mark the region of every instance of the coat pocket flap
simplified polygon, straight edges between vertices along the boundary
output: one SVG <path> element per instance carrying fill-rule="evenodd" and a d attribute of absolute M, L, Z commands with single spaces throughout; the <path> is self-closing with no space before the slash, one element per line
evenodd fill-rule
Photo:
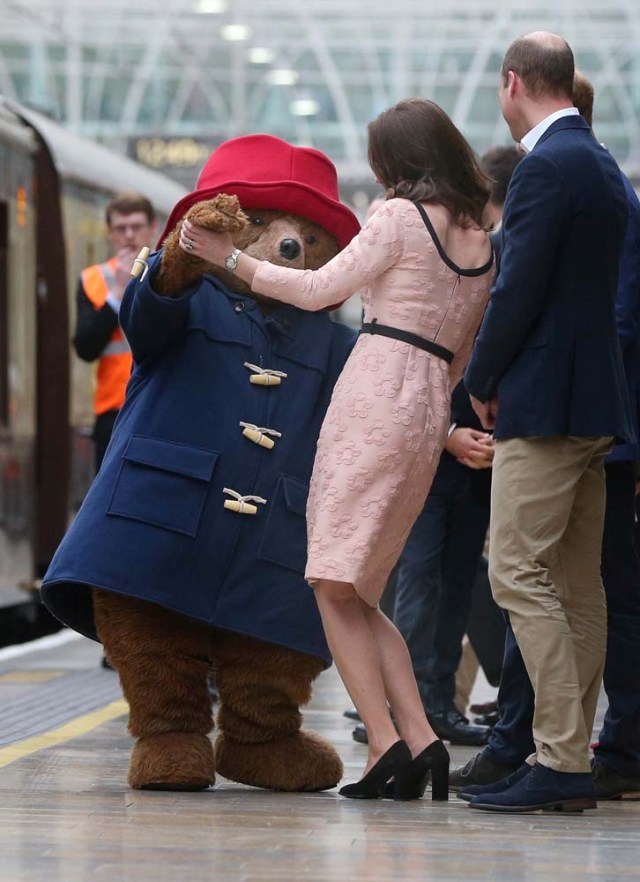
<path fill-rule="evenodd" d="M 123 454 L 124 459 L 140 464 L 204 481 L 209 481 L 219 454 L 216 452 L 192 446 L 145 436 L 132 435 Z"/>
<path fill-rule="evenodd" d="M 296 479 L 282 475 L 281 477 L 284 495 L 285 503 L 289 510 L 304 517 L 306 516 L 306 508 L 309 489 L 308 485 Z"/>

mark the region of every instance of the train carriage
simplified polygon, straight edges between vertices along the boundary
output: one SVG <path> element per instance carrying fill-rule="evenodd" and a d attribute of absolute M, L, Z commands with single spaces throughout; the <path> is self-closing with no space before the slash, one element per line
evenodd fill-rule
<path fill-rule="evenodd" d="M 36 613 L 34 590 L 92 479 L 93 463 L 91 435 L 94 368 L 76 357 L 70 343 L 75 321 L 75 293 L 78 276 L 85 266 L 108 259 L 109 247 L 104 216 L 105 203 L 118 189 L 137 189 L 149 197 L 158 215 L 160 228 L 184 189 L 172 180 L 110 150 L 72 134 L 42 114 L 0 97 L 0 643 L 16 639 L 15 621 Z"/>

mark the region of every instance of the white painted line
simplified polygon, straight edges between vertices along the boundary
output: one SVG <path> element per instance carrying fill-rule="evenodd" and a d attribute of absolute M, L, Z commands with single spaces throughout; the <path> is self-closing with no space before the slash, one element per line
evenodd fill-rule
<path fill-rule="evenodd" d="M 87 639 L 78 633 L 68 628 L 64 628 L 58 633 L 34 640 L 26 643 L 10 646 L 0 649 L 0 662 L 28 654 L 32 652 L 47 650 L 80 640 Z"/>

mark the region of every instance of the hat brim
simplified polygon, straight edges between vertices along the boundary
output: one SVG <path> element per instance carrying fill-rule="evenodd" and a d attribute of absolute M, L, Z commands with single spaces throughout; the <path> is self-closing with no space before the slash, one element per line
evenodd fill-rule
<path fill-rule="evenodd" d="M 321 226 L 335 236 L 342 251 L 360 230 L 360 224 L 354 213 L 346 206 L 341 203 L 326 197 L 311 187 L 297 182 L 277 182 L 255 183 L 243 181 L 231 181 L 212 188 L 193 191 L 182 198 L 174 207 L 166 223 L 158 243 L 159 248 L 167 236 L 193 205 L 212 198 L 221 193 L 237 196 L 243 209 L 254 209 L 282 211 L 291 214 L 299 215 Z"/>

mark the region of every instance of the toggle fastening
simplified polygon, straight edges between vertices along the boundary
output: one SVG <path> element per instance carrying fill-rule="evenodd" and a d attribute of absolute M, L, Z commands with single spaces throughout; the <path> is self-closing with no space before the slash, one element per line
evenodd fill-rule
<path fill-rule="evenodd" d="M 280 385 L 283 378 L 287 378 L 287 373 L 275 370 L 265 369 L 251 363 L 245 362 L 244 366 L 254 372 L 250 378 L 250 383 L 263 386 Z"/>
<path fill-rule="evenodd" d="M 259 427 L 253 424 L 241 421 L 239 425 L 243 427 L 243 435 L 256 444 L 267 449 L 272 449 L 275 442 L 270 438 L 265 436 L 270 435 L 278 438 L 282 437 L 281 433 L 275 430 L 263 427 Z"/>
<path fill-rule="evenodd" d="M 254 502 L 262 504 L 266 504 L 267 500 L 257 496 L 251 495 L 243 496 L 234 490 L 227 488 L 223 488 L 223 492 L 234 497 L 235 499 L 225 500 L 224 504 L 224 508 L 241 514 L 246 514 L 255 515 L 257 512 L 257 506 L 249 503 Z"/>

